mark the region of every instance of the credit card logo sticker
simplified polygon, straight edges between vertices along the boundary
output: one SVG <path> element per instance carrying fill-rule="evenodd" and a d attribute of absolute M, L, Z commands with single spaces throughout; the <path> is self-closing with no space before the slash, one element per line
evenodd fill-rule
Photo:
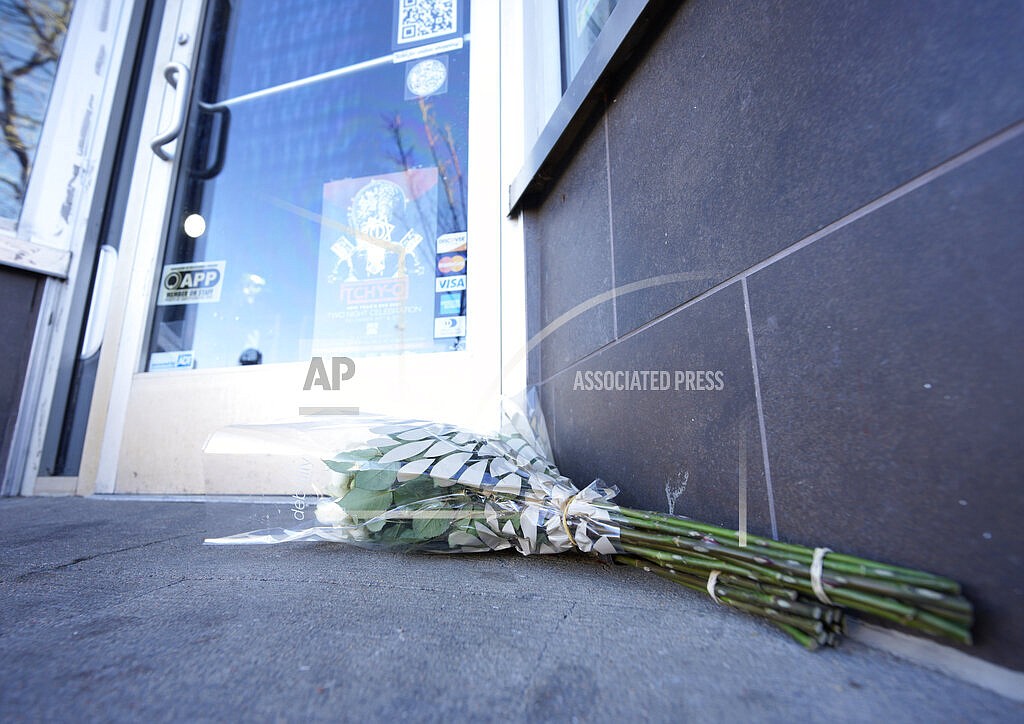
<path fill-rule="evenodd" d="M 446 293 L 438 295 L 438 316 L 450 316 L 462 313 L 463 297 L 462 293 L 457 292 L 455 293 Z"/>
<path fill-rule="evenodd" d="M 443 275 L 456 274 L 460 274 L 464 272 L 466 268 L 466 257 L 462 254 L 454 254 L 450 255 L 440 255 L 437 261 L 437 269 L 439 273 Z"/>
<path fill-rule="evenodd" d="M 436 243 L 436 252 L 439 254 L 445 254 L 458 251 L 465 252 L 467 249 L 467 232 L 458 232 L 456 233 L 450 233 L 439 236 Z"/>
<path fill-rule="evenodd" d="M 456 276 L 438 277 L 435 281 L 435 292 L 448 292 L 465 290 L 467 287 L 467 277 L 463 275 Z"/>
<path fill-rule="evenodd" d="M 457 317 L 448 317 L 436 318 L 434 321 L 435 329 L 434 338 L 448 338 L 465 336 L 466 330 L 466 316 L 459 316 Z"/>

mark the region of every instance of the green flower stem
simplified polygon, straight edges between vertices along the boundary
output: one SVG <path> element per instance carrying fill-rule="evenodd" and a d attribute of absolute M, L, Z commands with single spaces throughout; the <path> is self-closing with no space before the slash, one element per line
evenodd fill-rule
<path fill-rule="evenodd" d="M 880 616 L 902 625 L 939 635 L 947 635 L 958 641 L 969 642 L 970 638 L 965 628 L 955 626 L 899 601 L 863 592 L 844 589 L 829 590 L 829 596 L 835 603 L 853 608 L 862 612 Z M 792 587 L 805 594 L 814 595 L 809 583 L 772 569 L 754 565 L 744 568 L 731 563 L 704 560 L 672 552 L 625 545 L 627 551 L 663 564 L 672 569 L 682 566 L 705 571 L 705 578 L 711 570 L 729 568 L 731 572 Z"/>
<path fill-rule="evenodd" d="M 633 545 L 623 541 L 623 549 L 627 552 L 643 557 L 670 568 L 681 566 L 701 570 L 705 578 L 712 570 L 719 570 L 741 576 L 745 576 L 754 580 L 758 580 L 748 569 L 730 562 L 710 560 L 706 558 Z"/>
<path fill-rule="evenodd" d="M 723 574 L 719 576 L 719 580 L 725 584 L 749 589 L 768 594 L 791 601 L 796 601 L 800 598 L 797 591 L 790 589 L 763 583 L 745 577 L 728 574 Z"/>
<path fill-rule="evenodd" d="M 792 600 L 788 597 L 779 597 L 751 588 L 747 588 L 723 583 L 721 576 L 715 588 L 716 596 L 720 599 L 734 599 L 748 604 L 768 606 L 779 611 L 830 624 L 834 618 L 830 609 L 817 604 Z M 679 572 L 650 562 L 641 562 L 641 567 L 700 591 L 707 591 L 707 580 L 697 575 Z M 619 556 L 615 559 L 620 562 L 630 562 L 641 559 L 632 559 L 628 561 L 626 556 Z"/>
<path fill-rule="evenodd" d="M 831 551 L 824 560 L 825 569 L 842 564 L 850 568 L 841 572 L 887 579 L 897 579 L 954 595 L 961 594 L 961 587 L 956 581 L 925 572 L 882 563 Z M 679 533 L 693 537 L 711 536 L 725 540 L 738 542 L 740 532 L 680 517 L 619 507 L 607 507 L 615 521 L 636 528 L 649 528 L 660 532 Z M 747 535 L 747 547 L 753 546 L 779 552 L 785 552 L 809 563 L 814 551 L 804 546 L 784 543 L 752 535 Z"/>
<path fill-rule="evenodd" d="M 973 615 L 953 612 L 937 608 L 927 605 L 921 605 L 920 609 L 925 612 L 938 616 L 958 625 L 965 628 L 969 628 L 973 623 Z"/>
<path fill-rule="evenodd" d="M 756 606 L 739 602 L 732 602 L 733 606 L 741 610 L 768 618 L 775 622 L 781 622 L 814 636 L 827 633 L 824 624 L 819 621 L 814 621 L 782 613 L 768 607 Z"/>
<path fill-rule="evenodd" d="M 644 521 L 624 518 L 619 521 L 623 526 L 643 528 L 656 532 L 675 534 L 709 543 L 733 547 L 782 561 L 810 565 L 814 554 L 810 549 L 758 538 L 748 538 L 747 545 L 739 546 L 738 532 L 725 530 L 673 517 L 667 517 L 663 520 L 650 521 L 651 514 L 631 512 L 644 517 Z M 855 564 L 842 561 L 853 557 L 830 552 L 823 562 L 823 569 L 842 575 L 853 575 L 906 584 L 958 596 L 960 590 L 959 583 L 911 569 L 899 569 L 860 559 L 852 559 L 860 562 Z M 704 529 L 715 530 L 713 534 Z"/>
<path fill-rule="evenodd" d="M 759 555 L 744 548 L 734 547 L 706 540 L 697 541 L 686 537 L 636 531 L 622 532 L 623 539 L 668 549 L 682 549 L 706 555 L 718 554 L 739 561 L 768 567 L 810 580 L 809 566 Z M 896 599 L 967 614 L 971 612 L 971 605 L 961 597 L 952 598 L 928 589 L 857 576 L 839 576 L 826 572 L 822 577 L 822 582 L 827 592 L 840 588 L 851 588 Z"/>
<path fill-rule="evenodd" d="M 794 615 L 788 615 L 767 607 L 739 601 L 724 593 L 718 598 L 721 603 L 745 612 L 765 617 L 789 634 L 802 645 L 812 650 L 818 647 L 818 635 L 826 632 L 820 621 L 806 620 Z M 620 555 L 615 557 L 616 561 L 642 569 L 678 583 L 699 592 L 706 592 L 706 584 L 694 577 L 682 575 L 638 558 Z"/>
<path fill-rule="evenodd" d="M 820 646 L 815 638 L 808 635 L 796 628 L 781 622 L 773 621 L 774 625 L 790 635 L 791 637 L 806 648 L 811 651 L 817 650 Z M 829 642 L 829 645 L 835 645 L 835 643 Z"/>
<path fill-rule="evenodd" d="M 774 622 L 785 622 L 809 635 L 817 637 L 819 643 L 826 643 L 824 634 L 834 634 L 840 630 L 842 618 L 841 612 L 836 609 L 805 603 L 794 605 L 791 601 L 778 599 L 768 596 L 758 599 L 752 599 L 737 590 L 716 584 L 715 592 L 720 602 L 749 613 L 768 618 Z M 616 556 L 616 560 L 651 572 L 702 593 L 707 593 L 707 583 L 705 578 L 695 575 L 684 574 L 643 559 L 629 556 Z"/>
<path fill-rule="evenodd" d="M 660 542 L 657 548 L 638 545 L 628 542 L 645 536 L 623 529 L 622 545 L 625 551 L 673 570 L 683 566 L 693 572 L 700 571 L 705 579 L 711 570 L 719 570 L 739 576 L 791 588 L 810 596 L 815 595 L 808 580 L 790 575 L 786 572 L 775 570 L 770 567 L 743 561 L 722 561 L 689 551 L 682 553 L 676 548 L 669 546 L 670 550 L 660 550 L 665 544 Z M 967 627 L 894 599 L 867 592 L 841 588 L 833 588 L 827 592 L 835 604 L 878 616 L 933 635 L 945 636 L 962 643 L 970 643 L 971 638 Z"/>

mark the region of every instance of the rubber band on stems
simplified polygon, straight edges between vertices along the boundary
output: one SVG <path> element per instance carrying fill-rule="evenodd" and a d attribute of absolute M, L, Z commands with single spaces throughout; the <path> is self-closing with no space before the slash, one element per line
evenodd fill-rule
<path fill-rule="evenodd" d="M 579 493 L 576 493 L 565 500 L 561 507 L 561 523 L 564 531 L 569 539 L 570 543 L 577 548 L 579 548 L 571 531 L 568 524 L 567 517 L 568 509 Z"/>
<path fill-rule="evenodd" d="M 810 567 L 810 580 L 812 589 L 815 595 L 820 602 L 827 605 L 834 605 L 826 593 L 822 581 L 824 556 L 828 553 L 832 552 L 830 548 L 814 548 L 812 560 Z"/>
<path fill-rule="evenodd" d="M 715 591 L 717 580 L 722 571 L 719 570 L 712 570 L 709 576 L 707 584 L 707 590 L 710 596 L 717 604 L 721 604 L 721 602 L 718 598 Z"/>

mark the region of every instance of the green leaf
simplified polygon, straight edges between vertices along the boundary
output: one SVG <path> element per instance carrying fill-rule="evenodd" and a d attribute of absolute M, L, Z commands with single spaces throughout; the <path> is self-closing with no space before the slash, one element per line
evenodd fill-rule
<path fill-rule="evenodd" d="M 375 447 L 352 450 L 340 453 L 335 456 L 335 459 L 343 459 L 357 461 L 368 461 L 376 459 L 381 456 L 381 451 Z"/>
<path fill-rule="evenodd" d="M 397 540 L 404 543 L 415 544 L 423 541 L 422 537 L 411 528 L 405 528 L 398 537 Z"/>
<path fill-rule="evenodd" d="M 426 513 L 436 513 L 439 517 L 420 517 L 413 519 L 413 531 L 417 536 L 423 540 L 428 540 L 439 536 L 447 531 L 451 523 L 451 518 L 444 516 L 445 508 L 442 506 L 433 506 L 422 510 Z"/>
<path fill-rule="evenodd" d="M 365 520 L 379 515 L 391 507 L 392 495 L 391 491 L 373 491 L 360 488 L 352 488 L 344 497 L 341 502 L 343 508 L 352 516 Z"/>
<path fill-rule="evenodd" d="M 393 543 L 398 541 L 402 535 L 409 527 L 398 521 L 390 521 L 390 524 L 383 528 L 379 535 L 375 536 L 375 540 L 382 543 Z"/>
<path fill-rule="evenodd" d="M 432 479 L 428 477 L 420 477 L 398 485 L 394 492 L 394 503 L 396 507 L 407 505 L 447 494 L 435 485 Z"/>
<path fill-rule="evenodd" d="M 356 473 L 353 484 L 355 488 L 372 491 L 378 491 L 389 490 L 396 479 L 396 474 L 397 468 L 393 466 L 386 466 L 384 467 L 360 470 Z"/>
<path fill-rule="evenodd" d="M 385 518 L 377 518 L 365 524 L 365 529 L 370 532 L 379 532 L 388 522 Z"/>
<path fill-rule="evenodd" d="M 328 468 L 336 472 L 343 473 L 349 472 L 354 468 L 356 464 L 348 461 L 330 460 L 322 460 Z"/>
<path fill-rule="evenodd" d="M 382 453 L 378 448 L 373 447 L 371 448 L 344 451 L 337 454 L 331 459 L 323 461 L 328 468 L 336 472 L 349 472 L 359 467 L 362 463 L 378 459 Z"/>

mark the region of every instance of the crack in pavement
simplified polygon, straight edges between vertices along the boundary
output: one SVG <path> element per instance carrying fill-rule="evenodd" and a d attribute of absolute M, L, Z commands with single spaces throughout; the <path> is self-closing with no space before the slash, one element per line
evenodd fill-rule
<path fill-rule="evenodd" d="M 24 582 L 34 576 L 66 569 L 81 563 L 124 552 L 131 551 L 187 537 L 192 537 L 194 533 L 185 533 L 158 540 L 146 542 L 117 549 L 98 552 L 93 554 L 79 557 L 67 562 L 52 566 L 42 567 L 20 574 L 9 580 L 13 582 Z M 0 579 L 0 583 L 8 582 L 8 580 Z"/>

